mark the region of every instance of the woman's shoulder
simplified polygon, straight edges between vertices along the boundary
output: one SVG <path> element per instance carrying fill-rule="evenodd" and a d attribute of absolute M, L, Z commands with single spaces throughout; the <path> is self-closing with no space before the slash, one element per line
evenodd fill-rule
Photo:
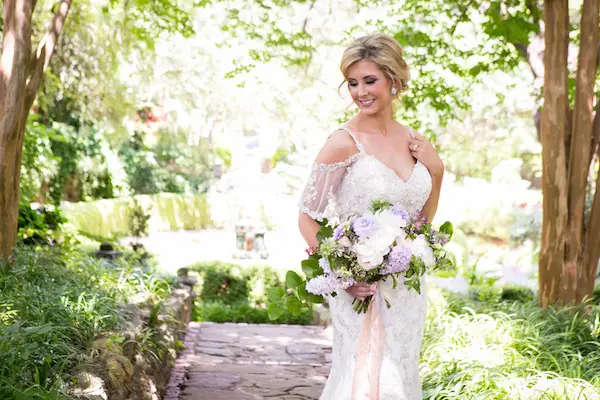
<path fill-rule="evenodd" d="M 354 157 L 359 153 L 354 140 L 348 132 L 341 127 L 330 134 L 324 145 L 317 156 L 316 162 L 320 164 L 333 164 L 343 162 Z"/>

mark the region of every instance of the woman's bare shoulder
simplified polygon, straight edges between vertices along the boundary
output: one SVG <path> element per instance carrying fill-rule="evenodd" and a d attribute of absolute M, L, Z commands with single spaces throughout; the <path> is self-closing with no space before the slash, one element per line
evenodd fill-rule
<path fill-rule="evenodd" d="M 354 141 L 348 132 L 342 129 L 340 129 L 333 132 L 329 137 L 317 156 L 316 162 L 322 164 L 331 164 L 345 161 L 359 152 Z"/>

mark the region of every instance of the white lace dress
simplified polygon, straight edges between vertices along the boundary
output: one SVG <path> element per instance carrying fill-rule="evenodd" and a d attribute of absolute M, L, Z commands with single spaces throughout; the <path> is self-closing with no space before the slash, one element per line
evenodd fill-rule
<path fill-rule="evenodd" d="M 430 173 L 423 164 L 417 162 L 408 180 L 404 181 L 392 170 L 373 156 L 368 154 L 352 132 L 345 126 L 341 128 L 351 135 L 359 151 L 345 161 L 332 164 L 313 164 L 311 174 L 300 202 L 300 210 L 316 220 L 344 218 L 355 212 L 364 212 L 370 207 L 372 200 L 382 198 L 394 203 L 399 202 L 413 215 L 422 209 L 431 192 L 432 184 Z M 385 329 L 385 347 L 379 382 L 380 400 L 421 400 L 421 386 L 419 376 L 419 359 L 426 314 L 426 295 L 423 281 L 420 294 L 407 288 L 399 278 L 397 289 L 391 289 L 391 280 L 381 283 L 388 286 L 386 293 L 392 292 L 389 311 L 390 323 Z M 329 297 L 334 332 L 332 365 L 330 374 L 320 400 L 351 400 L 357 348 L 364 320 L 364 314 L 359 316 L 352 308 L 353 297 L 343 290 L 335 297 Z"/>

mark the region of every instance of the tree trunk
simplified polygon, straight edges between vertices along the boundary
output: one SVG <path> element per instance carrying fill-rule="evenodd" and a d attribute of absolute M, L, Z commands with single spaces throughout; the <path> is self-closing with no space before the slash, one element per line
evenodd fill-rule
<path fill-rule="evenodd" d="M 5 258 L 11 254 L 16 241 L 18 214 L 20 164 L 17 166 L 17 152 L 22 148 L 23 138 L 22 129 L 24 116 L 26 119 L 25 100 L 26 75 L 31 49 L 31 24 L 33 9 L 33 1 L 25 0 L 4 0 L 4 22 L 2 54 L 0 58 L 0 74 L 2 82 L 0 88 L 0 114 L 2 118 L 0 122 L 0 257 Z"/>
<path fill-rule="evenodd" d="M 544 82 L 544 104 L 541 121 L 542 163 L 543 172 L 542 176 L 543 208 L 542 234 L 539 269 L 540 304 L 544 307 L 551 303 L 555 303 L 568 296 L 569 289 L 573 288 L 574 274 L 567 275 L 564 268 L 566 239 L 568 227 L 568 207 L 567 164 L 565 146 L 565 138 L 568 111 L 567 60 L 569 24 L 567 0 L 546 0 L 544 8 L 545 42 L 544 63 L 545 67 Z"/>
<path fill-rule="evenodd" d="M 584 0 L 581 21 L 581 39 L 578 63 L 574 109 L 572 114 L 568 107 L 568 77 L 567 60 L 569 25 L 567 0 L 546 0 L 544 6 L 545 38 L 544 67 L 544 105 L 541 118 L 543 211 L 542 238 L 539 269 L 540 304 L 544 307 L 554 303 L 565 305 L 581 301 L 592 294 L 600 249 L 600 201 L 597 189 L 592 210 L 589 220 L 585 223 L 584 211 L 593 144 L 593 126 L 598 124 L 593 119 L 594 82 L 597 67 L 600 0 Z"/>
<path fill-rule="evenodd" d="M 41 82 L 43 74 L 46 69 L 70 7 L 71 0 L 61 0 L 48 32 L 41 41 L 36 52 L 32 53 L 31 35 L 32 31 L 32 16 L 36 0 L 4 0 L 4 19 L 2 53 L 0 57 L 0 221 L 0 258 L 4 259 L 10 256 L 16 243 L 20 187 L 20 173 L 25 127 L 29 111 Z"/>
<path fill-rule="evenodd" d="M 591 158 L 591 150 L 593 137 L 594 87 L 597 68 L 598 44 L 598 26 L 600 18 L 600 0 L 586 0 L 583 5 L 581 20 L 580 49 L 578 63 L 575 99 L 574 118 L 570 153 L 569 176 L 569 233 L 567 244 L 566 267 L 568 271 L 576 270 L 576 285 L 574 300 L 581 301 L 592 294 L 597 263 L 597 257 L 593 267 L 590 262 L 593 255 L 590 246 L 600 247 L 600 243 L 593 244 L 598 239 L 585 236 L 584 212 Z M 594 225 L 588 223 L 589 230 L 593 230 Z"/>

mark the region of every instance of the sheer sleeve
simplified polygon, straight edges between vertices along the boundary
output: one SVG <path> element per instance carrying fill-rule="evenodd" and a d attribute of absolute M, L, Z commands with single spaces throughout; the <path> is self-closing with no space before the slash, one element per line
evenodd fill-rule
<path fill-rule="evenodd" d="M 326 164 L 319 163 L 315 161 L 312 166 L 310 175 L 307 183 L 304 189 L 299 203 L 300 211 L 308 215 L 313 219 L 320 221 L 326 218 L 337 215 L 336 210 L 336 201 L 338 192 L 345 176 L 349 168 L 358 157 L 360 153 L 356 153 L 344 161 L 334 163 Z"/>

